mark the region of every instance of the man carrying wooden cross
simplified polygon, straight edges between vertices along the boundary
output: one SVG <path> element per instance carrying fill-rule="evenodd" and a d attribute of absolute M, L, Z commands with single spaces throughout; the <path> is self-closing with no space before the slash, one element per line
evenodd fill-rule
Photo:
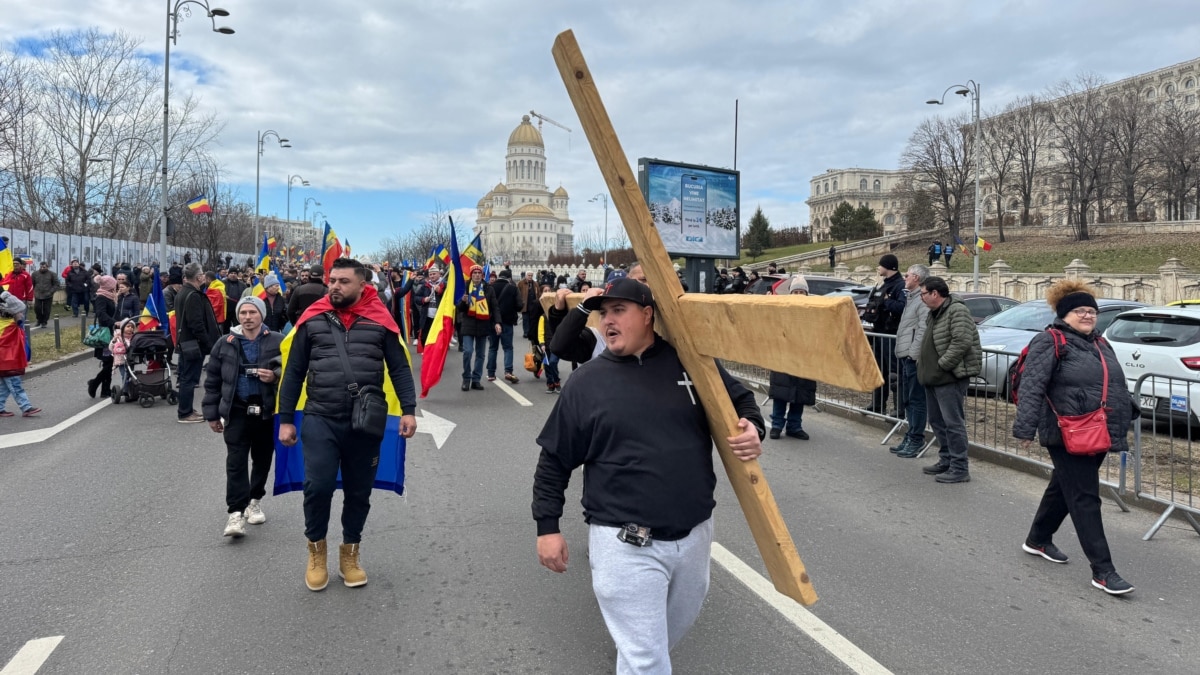
<path fill-rule="evenodd" d="M 670 672 L 670 652 L 695 622 L 708 589 L 715 485 L 709 421 L 675 348 L 654 333 L 655 303 L 649 287 L 628 277 L 609 283 L 602 295 L 587 298 L 583 307 L 600 315 L 600 328 L 608 349 L 571 376 L 536 442 L 542 449 L 535 475 L 532 510 L 537 526 L 537 547 L 540 564 L 557 573 L 567 570 L 568 548 L 559 527 L 569 477 L 575 468 L 585 465 L 582 503 L 589 528 L 589 553 L 594 593 L 618 651 L 617 673 Z M 734 455 L 745 462 L 761 455 L 764 420 L 752 393 L 718 366 L 722 381 L 738 413 L 738 434 L 727 439 Z"/>

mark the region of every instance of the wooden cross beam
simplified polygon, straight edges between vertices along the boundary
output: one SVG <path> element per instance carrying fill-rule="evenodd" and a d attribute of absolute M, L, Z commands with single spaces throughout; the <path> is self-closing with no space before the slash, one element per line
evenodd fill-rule
<path fill-rule="evenodd" d="M 818 599 L 757 461 L 742 462 L 733 455 L 726 438 L 738 434 L 736 414 L 713 359 L 730 359 L 862 391 L 874 389 L 883 382 L 850 298 L 684 294 L 583 56 L 571 30 L 559 34 L 551 51 L 609 190 L 611 200 L 623 222 L 655 297 L 658 317 L 702 400 L 718 452 L 776 590 L 808 606 Z"/>

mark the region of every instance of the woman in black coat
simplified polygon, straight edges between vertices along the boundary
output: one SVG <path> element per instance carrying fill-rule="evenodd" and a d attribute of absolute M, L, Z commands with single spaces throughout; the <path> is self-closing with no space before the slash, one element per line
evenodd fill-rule
<path fill-rule="evenodd" d="M 816 382 L 811 380 L 783 373 L 771 371 L 769 378 L 768 396 L 772 399 L 771 427 L 769 437 L 777 440 L 782 434 L 802 440 L 809 440 L 809 435 L 802 429 L 802 418 L 804 406 L 816 405 Z M 802 275 L 793 275 L 787 284 L 787 294 L 792 295 L 808 295 L 808 284 Z"/>
<path fill-rule="evenodd" d="M 120 321 L 124 319 L 131 318 L 136 319 L 140 314 L 141 308 L 137 294 L 133 292 L 131 282 L 118 282 L 117 287 L 117 293 L 115 321 Z"/>
<path fill-rule="evenodd" d="M 1012 432 L 1025 450 L 1032 445 L 1035 434 L 1048 451 L 1054 468 L 1022 550 L 1061 565 L 1069 560 L 1053 543 L 1052 538 L 1069 514 L 1083 550 L 1091 565 L 1093 586 L 1115 596 L 1134 590 L 1115 570 L 1102 524 L 1099 473 L 1108 453 L 1128 450 L 1127 435 L 1132 421 L 1139 413 L 1126 387 L 1125 375 L 1110 345 L 1094 330 L 1099 310 L 1092 290 L 1080 280 L 1061 280 L 1049 288 L 1046 299 L 1058 316 L 1049 330 L 1034 337 L 1029 345 L 1017 393 L 1018 409 Z M 1106 409 L 1110 449 L 1089 455 L 1070 454 L 1066 451 L 1057 417 L 1083 415 L 1101 408 L 1106 368 L 1108 379 Z"/>
<path fill-rule="evenodd" d="M 112 276 L 102 275 L 96 278 L 96 296 L 94 302 L 93 309 L 96 325 L 107 328 L 111 331 L 114 327 L 117 313 L 117 282 Z M 94 357 L 102 362 L 99 373 L 87 382 L 87 390 L 90 397 L 95 398 L 99 387 L 101 397 L 110 397 L 111 380 L 113 361 L 112 354 L 107 352 L 107 347 L 99 347 L 94 350 Z"/>

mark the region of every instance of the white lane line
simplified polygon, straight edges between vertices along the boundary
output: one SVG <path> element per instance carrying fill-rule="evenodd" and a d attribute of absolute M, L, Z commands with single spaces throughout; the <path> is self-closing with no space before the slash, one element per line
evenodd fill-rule
<path fill-rule="evenodd" d="M 890 675 L 891 672 L 823 621 L 795 601 L 779 593 L 767 579 L 717 542 L 712 543 L 711 558 L 780 613 L 789 621 L 853 671 L 862 675 Z"/>
<path fill-rule="evenodd" d="M 28 641 L 16 655 L 0 671 L 0 675 L 32 675 L 36 673 L 62 640 L 64 636 L 52 636 Z"/>
<path fill-rule="evenodd" d="M 111 399 L 105 399 L 63 421 L 52 427 L 41 429 L 8 434 L 0 436 L 0 449 L 10 448 L 44 441 L 54 436 L 111 404 Z"/>
<path fill-rule="evenodd" d="M 495 382 L 491 383 L 497 386 L 516 401 L 520 405 L 524 407 L 531 407 L 533 406 L 532 402 L 525 398 L 502 380 L 498 378 Z"/>

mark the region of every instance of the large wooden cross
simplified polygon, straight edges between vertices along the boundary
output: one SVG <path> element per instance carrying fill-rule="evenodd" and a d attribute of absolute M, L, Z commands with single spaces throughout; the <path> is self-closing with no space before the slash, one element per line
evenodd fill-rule
<path fill-rule="evenodd" d="M 737 434 L 737 416 L 717 370 L 714 358 L 733 360 L 865 392 L 883 383 L 852 301 L 847 297 L 834 298 L 781 296 L 684 294 L 586 63 L 572 30 L 557 35 L 552 53 L 616 207 L 655 297 L 664 334 L 675 348 L 707 412 L 711 432 L 723 464 L 776 590 L 808 606 L 818 599 L 757 460 L 744 462 L 734 457 L 726 439 Z"/>

